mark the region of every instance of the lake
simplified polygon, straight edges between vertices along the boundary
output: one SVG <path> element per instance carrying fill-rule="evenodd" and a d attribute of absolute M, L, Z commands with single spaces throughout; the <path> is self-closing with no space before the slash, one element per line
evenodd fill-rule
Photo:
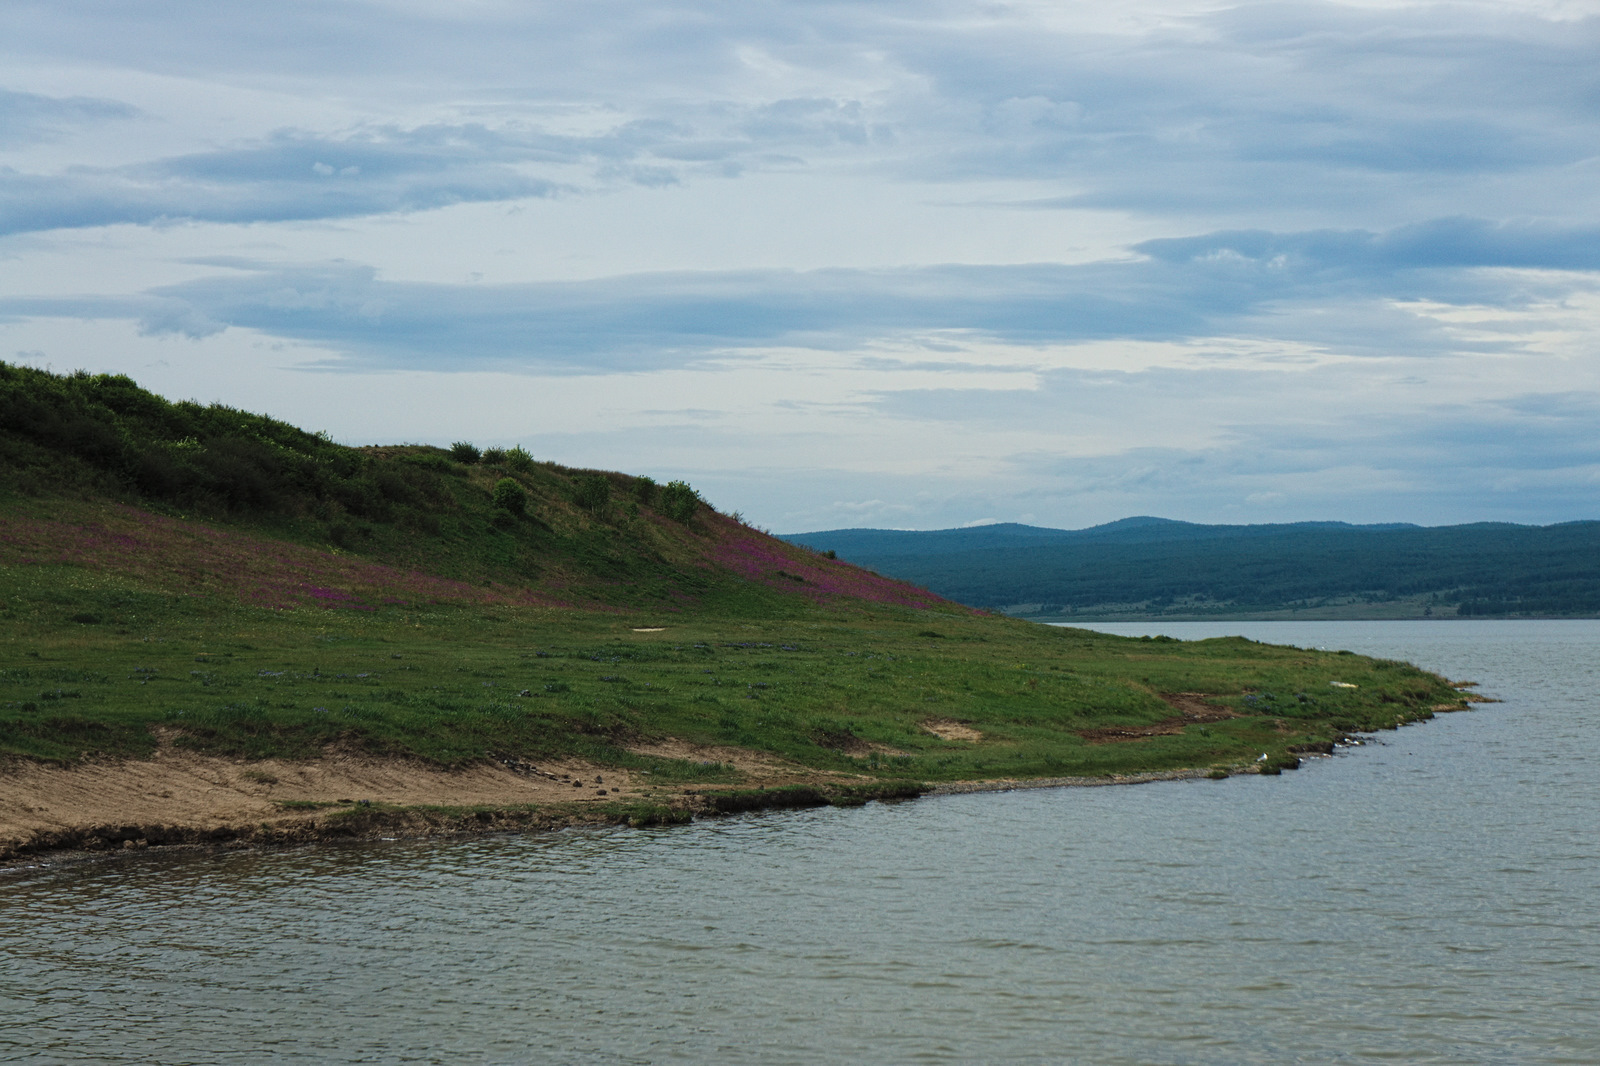
<path fill-rule="evenodd" d="M 1600 1062 L 1600 700 L 1600 621 L 1103 624 L 1102 631 L 1190 638 L 1222 634 L 1408 659 L 1505 701 L 1389 733 L 1280 777 L 946 796 L 890 805 L 761 814 L 671 828 L 164 856 L 23 871 L 0 877 L 0 1060 L 74 1063 L 967 1063 Z"/>

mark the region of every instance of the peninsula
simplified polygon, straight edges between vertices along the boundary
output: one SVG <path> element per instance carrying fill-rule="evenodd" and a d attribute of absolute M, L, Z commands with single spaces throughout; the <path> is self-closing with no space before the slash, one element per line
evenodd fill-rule
<path fill-rule="evenodd" d="M 1404 663 L 1226 639 L 1191 642 L 1122 638 L 988 614 L 770 535 L 710 506 L 689 484 L 561 466 L 516 450 L 401 445 L 355 449 L 258 414 L 159 398 L 122 376 L 60 375 L 0 364 L 0 862 L 58 852 L 548 827 L 585 822 L 666 824 L 704 813 L 914 796 L 937 789 L 1148 780 L 1161 776 L 1283 772 L 1356 732 L 1390 729 L 1467 705 L 1460 687 Z"/>

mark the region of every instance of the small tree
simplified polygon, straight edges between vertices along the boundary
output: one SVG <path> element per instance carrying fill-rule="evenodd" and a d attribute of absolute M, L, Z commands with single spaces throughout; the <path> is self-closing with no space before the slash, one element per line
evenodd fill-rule
<path fill-rule="evenodd" d="M 482 456 L 482 461 L 487 464 L 498 466 L 504 464 L 507 456 L 506 450 L 496 447 L 492 447 L 484 450 Z"/>
<path fill-rule="evenodd" d="M 521 446 L 519 445 L 505 452 L 504 463 L 510 469 L 517 472 L 526 472 L 532 469 L 534 462 L 533 456 Z"/>
<path fill-rule="evenodd" d="M 522 514 L 526 507 L 526 491 L 512 478 L 502 478 L 493 486 L 492 499 L 495 507 L 514 514 Z"/>
<path fill-rule="evenodd" d="M 659 487 L 652 477 L 642 476 L 635 480 L 634 490 L 635 496 L 638 502 L 646 506 L 654 505 Z"/>
<path fill-rule="evenodd" d="M 668 483 L 660 493 L 660 510 L 669 517 L 680 522 L 686 522 L 694 516 L 701 501 L 699 495 L 686 481 L 675 480 Z"/>
<path fill-rule="evenodd" d="M 594 516 L 599 517 L 603 514 L 611 496 L 611 483 L 605 476 L 597 474 L 587 474 L 576 479 L 574 500 L 579 506 L 591 512 Z"/>
<path fill-rule="evenodd" d="M 469 465 L 476 464 L 482 456 L 479 449 L 470 442 L 462 441 L 456 441 L 450 446 L 449 453 L 452 459 L 458 462 Z"/>

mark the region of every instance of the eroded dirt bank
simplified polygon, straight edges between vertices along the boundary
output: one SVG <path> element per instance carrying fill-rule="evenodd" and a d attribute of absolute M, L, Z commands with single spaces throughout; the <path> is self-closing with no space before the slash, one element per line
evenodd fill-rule
<path fill-rule="evenodd" d="M 707 781 L 657 781 L 647 773 L 632 773 L 573 760 L 487 762 L 453 771 L 410 761 L 334 752 L 310 761 L 244 760 L 202 755 L 165 745 L 151 758 L 60 766 L 15 760 L 0 764 L 0 867 L 70 855 L 90 855 L 182 845 L 237 846 L 309 843 L 320 840 L 406 838 L 504 831 L 539 831 L 582 825 L 676 823 L 702 816 L 768 808 L 861 804 L 869 800 L 984 791 L 1131 784 L 1207 776 L 1207 770 L 1182 770 L 1106 776 L 962 781 L 929 786 L 817 771 L 741 749 L 700 747 L 672 740 L 633 749 L 640 755 L 688 761 L 716 770 Z M 1306 754 L 1328 754 L 1333 744 L 1301 748 Z M 740 780 L 728 784 L 730 766 Z"/>
<path fill-rule="evenodd" d="M 59 766 L 14 760 L 0 766 L 0 863 L 14 863 L 65 852 L 101 852 L 187 844 L 285 844 L 327 839 L 415 836 L 627 822 L 645 824 L 688 820 L 693 814 L 834 802 L 860 802 L 873 795 L 920 792 L 785 764 L 739 749 L 702 748 L 671 741 L 639 750 L 640 754 L 695 761 L 719 770 L 732 766 L 742 778 L 737 786 L 723 780 L 655 782 L 648 773 L 630 773 L 573 760 L 488 763 L 453 771 L 406 761 L 336 753 L 312 761 L 244 761 L 201 755 L 166 746 L 149 759 Z"/>

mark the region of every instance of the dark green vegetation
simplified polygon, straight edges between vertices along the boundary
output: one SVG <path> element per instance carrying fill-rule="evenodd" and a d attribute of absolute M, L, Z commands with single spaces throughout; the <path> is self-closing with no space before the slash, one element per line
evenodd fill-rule
<path fill-rule="evenodd" d="M 1233 526 L 1210 526 L 1141 517 L 1074 532 L 1009 524 L 928 532 L 837 530 L 786 537 L 968 604 L 1037 617 L 1066 618 L 1181 618 L 1280 616 L 1369 618 L 1433 616 L 1559 617 L 1600 615 L 1600 522 L 1576 522 L 1543 527 L 1490 523 L 1431 528 L 1401 525 L 1355 526 L 1339 523 Z"/>
<path fill-rule="evenodd" d="M 1348 731 L 1395 727 L 1460 702 L 1446 681 L 1402 664 L 1225 639 L 1192 643 L 1124 639 L 981 614 L 760 534 L 712 510 L 685 485 L 538 463 L 517 449 L 347 448 L 257 415 L 159 400 L 122 378 L 57 377 L 0 366 L 4 484 L 0 502 L 0 753 L 46 760 L 145 755 L 162 743 L 228 756 L 305 758 L 337 749 L 459 765 L 485 759 L 583 758 L 661 780 L 742 784 L 734 766 L 651 752 L 663 740 L 756 750 L 811 768 L 891 782 L 1105 774 L 1211 766 L 1282 765 Z"/>
<path fill-rule="evenodd" d="M 658 492 L 651 480 L 535 462 L 523 449 L 482 451 L 465 441 L 447 450 L 422 446 L 351 448 L 270 418 L 221 406 L 167 401 L 120 375 L 55 375 L 0 363 L 0 491 L 13 499 L 12 513 L 83 518 L 83 512 L 26 501 L 124 502 L 169 517 L 205 520 L 453 580 L 516 585 L 568 603 L 681 606 L 687 597 L 705 606 L 730 598 L 744 609 L 781 609 L 789 601 L 724 571 L 703 567 L 704 545 L 685 542 L 678 528 L 712 512 L 691 487 L 679 481 Z"/>

